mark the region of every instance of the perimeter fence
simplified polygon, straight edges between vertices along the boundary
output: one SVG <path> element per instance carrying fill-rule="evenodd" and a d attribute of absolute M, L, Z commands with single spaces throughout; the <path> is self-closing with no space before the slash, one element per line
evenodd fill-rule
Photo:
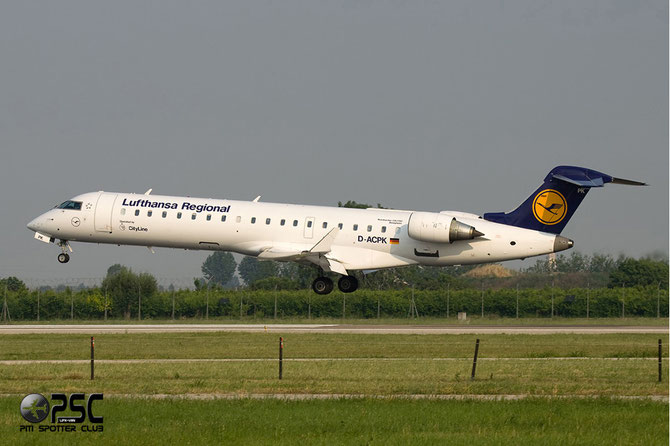
<path fill-rule="evenodd" d="M 414 290 L 410 288 L 401 290 L 378 290 L 360 289 L 350 295 L 335 291 L 325 296 L 317 295 L 310 290 L 286 291 L 200 289 L 164 290 L 143 295 L 141 290 L 112 294 L 99 287 L 76 289 L 28 289 L 20 291 L 0 291 L 2 302 L 1 321 L 140 319 L 226 318 L 230 319 L 307 318 L 344 318 L 361 319 L 413 317 L 456 318 L 458 312 L 466 312 L 468 316 L 518 318 L 535 317 L 604 318 L 627 317 L 668 317 L 668 290 L 657 287 L 613 288 L 476 289 Z"/>

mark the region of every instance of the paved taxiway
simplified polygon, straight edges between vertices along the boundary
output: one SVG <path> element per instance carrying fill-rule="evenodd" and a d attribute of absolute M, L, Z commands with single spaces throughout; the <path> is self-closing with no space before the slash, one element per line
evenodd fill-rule
<path fill-rule="evenodd" d="M 466 325 L 364 325 L 342 324 L 175 324 L 108 324 L 66 325 L 62 324 L 48 325 L 12 325 L 0 325 L 0 334 L 55 333 L 77 334 L 126 333 L 168 333 L 191 332 L 263 332 L 286 333 L 348 333 L 371 334 L 556 334 L 561 333 L 584 334 L 633 333 L 669 334 L 668 326 L 630 326 L 598 325 L 548 325 L 526 326 Z"/>

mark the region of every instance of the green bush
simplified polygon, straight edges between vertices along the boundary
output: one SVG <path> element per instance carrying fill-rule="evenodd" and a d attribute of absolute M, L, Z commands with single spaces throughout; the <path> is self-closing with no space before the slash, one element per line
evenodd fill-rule
<path fill-rule="evenodd" d="M 346 318 L 376 318 L 378 310 L 381 317 L 405 317 L 409 314 L 412 290 L 360 290 L 347 295 L 337 291 L 325 296 L 316 295 L 311 290 L 225 290 L 217 288 L 209 290 L 209 317 L 237 318 L 242 317 L 270 317 L 274 315 L 276 298 L 278 318 L 306 318 L 309 312 L 314 317 L 341 318 L 344 310 Z M 625 317 L 655 317 L 657 310 L 657 286 L 629 288 L 519 289 L 519 317 L 550 317 L 552 310 L 552 294 L 555 317 L 586 317 L 587 304 L 590 317 L 621 317 L 623 300 L 625 307 Z M 137 318 L 137 292 L 131 288 L 122 295 L 119 289 L 114 296 L 99 287 L 74 291 L 67 289 L 58 292 L 51 290 L 39 292 L 39 306 L 40 320 L 70 319 L 72 310 L 75 319 L 103 319 L 106 303 L 109 318 L 121 319 L 125 317 Z M 174 300 L 174 318 L 204 318 L 207 312 L 207 290 L 157 291 L 142 297 L 142 319 L 170 319 Z M 516 289 L 485 290 L 483 294 L 485 316 L 516 317 Z M 7 291 L 7 305 L 13 321 L 37 320 L 37 291 L 21 289 L 17 291 Z M 447 290 L 414 290 L 414 298 L 419 315 L 425 317 L 447 317 Z M 473 288 L 449 291 L 449 315 L 453 317 L 460 310 L 472 315 L 481 315 L 482 291 Z M 668 290 L 663 288 L 660 292 L 660 315 L 668 317 Z M 124 305 L 114 305 L 113 298 L 118 298 Z M 125 314 L 130 307 L 130 315 Z"/>

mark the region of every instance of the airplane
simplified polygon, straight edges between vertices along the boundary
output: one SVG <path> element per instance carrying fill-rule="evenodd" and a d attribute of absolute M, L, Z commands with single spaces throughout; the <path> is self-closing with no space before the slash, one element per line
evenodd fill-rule
<path fill-rule="evenodd" d="M 152 253 L 154 246 L 194 250 L 231 251 L 264 260 L 291 261 L 317 265 L 324 273 L 330 272 L 339 274 L 338 288 L 347 294 L 358 289 L 358 281 L 350 272 L 360 270 L 367 271 L 411 265 L 445 266 L 497 262 L 555 253 L 573 248 L 574 242 L 560 234 L 590 189 L 609 183 L 642 186 L 647 183 L 617 178 L 588 168 L 572 166 L 558 166 L 551 170 L 538 189 L 513 211 L 476 214 L 454 211 L 429 212 L 373 208 L 359 209 L 260 202 L 260 196 L 252 201 L 153 195 L 150 188 L 144 195 L 98 191 L 75 196 L 29 222 L 27 226 L 38 240 L 48 243 L 57 242 L 62 252 L 57 256 L 60 263 L 69 262 L 72 241 L 123 245 L 147 246 Z M 313 280 L 312 289 L 318 294 L 329 294 L 334 288 L 333 280 L 323 274 Z"/>
<path fill-rule="evenodd" d="M 34 398 L 30 406 L 23 406 L 21 410 L 29 411 L 35 419 L 41 419 L 37 412 L 44 412 L 48 414 L 49 410 L 48 402 L 45 400 L 41 400 L 47 403 L 41 406 L 37 406 L 38 403 L 41 402 L 38 398 Z"/>

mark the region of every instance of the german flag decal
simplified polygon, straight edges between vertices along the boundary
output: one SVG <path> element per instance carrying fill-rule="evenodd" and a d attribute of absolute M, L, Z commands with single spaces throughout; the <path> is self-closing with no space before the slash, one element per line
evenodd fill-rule
<path fill-rule="evenodd" d="M 397 238 L 390 238 L 390 244 L 399 244 L 399 239 Z"/>

